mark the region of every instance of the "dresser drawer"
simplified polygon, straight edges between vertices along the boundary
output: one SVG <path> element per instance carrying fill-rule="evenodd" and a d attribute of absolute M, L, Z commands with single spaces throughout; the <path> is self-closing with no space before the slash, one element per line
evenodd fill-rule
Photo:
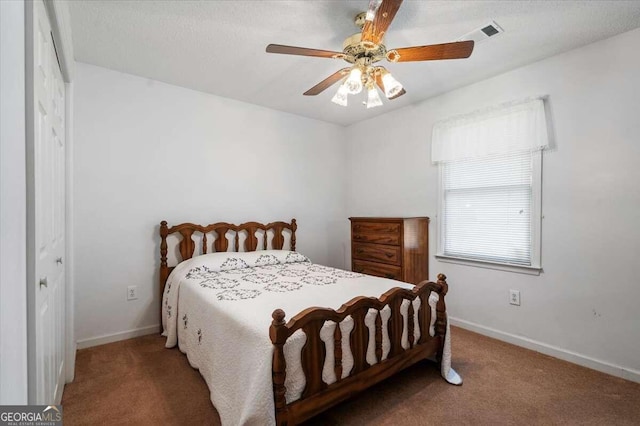
<path fill-rule="evenodd" d="M 363 233 L 368 234 L 375 234 L 379 233 L 386 234 L 400 234 L 401 224 L 397 223 L 371 222 L 352 222 L 352 232 L 355 234 L 359 234 Z"/>
<path fill-rule="evenodd" d="M 353 271 L 365 274 L 386 278 L 398 280 L 402 280 L 402 272 L 400 267 L 395 266 L 369 262 L 357 260 L 353 260 Z"/>
<path fill-rule="evenodd" d="M 353 257 L 359 259 L 398 265 L 401 265 L 401 248 L 397 246 L 377 244 L 355 243 L 353 245 Z"/>
<path fill-rule="evenodd" d="M 400 234 L 384 234 L 362 233 L 355 233 L 355 231 L 352 235 L 353 242 L 355 243 L 359 242 L 372 243 L 393 245 L 400 246 Z"/>

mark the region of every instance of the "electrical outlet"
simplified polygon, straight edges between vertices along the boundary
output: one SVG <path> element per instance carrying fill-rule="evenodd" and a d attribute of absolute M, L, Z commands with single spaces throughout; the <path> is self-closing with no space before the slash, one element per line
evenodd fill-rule
<path fill-rule="evenodd" d="M 520 306 L 520 291 L 516 290 L 510 290 L 509 293 L 509 303 L 512 305 Z"/>
<path fill-rule="evenodd" d="M 136 300 L 137 298 L 137 286 L 129 286 L 127 289 L 127 300 Z"/>

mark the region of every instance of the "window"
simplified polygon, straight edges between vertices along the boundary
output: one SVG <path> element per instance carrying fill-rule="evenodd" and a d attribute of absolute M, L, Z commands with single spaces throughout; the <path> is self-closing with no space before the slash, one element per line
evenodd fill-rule
<path fill-rule="evenodd" d="M 437 257 L 443 260 L 467 262 L 480 262 L 509 267 L 540 269 L 541 172 L 542 149 L 548 145 L 542 99 L 514 104 L 501 108 L 436 124 L 432 141 L 432 160 L 440 165 L 440 183 Z"/>
<path fill-rule="evenodd" d="M 441 227 L 441 254 L 446 256 L 525 266 L 539 267 L 536 233 L 538 233 L 539 214 L 540 170 L 540 152 L 521 151 L 513 153 L 498 155 L 477 159 L 469 159 L 441 164 L 441 184 L 442 190 L 440 223 Z"/>

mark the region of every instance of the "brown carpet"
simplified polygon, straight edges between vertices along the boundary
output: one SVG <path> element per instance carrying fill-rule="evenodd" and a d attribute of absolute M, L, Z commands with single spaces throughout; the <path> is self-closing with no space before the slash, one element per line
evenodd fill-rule
<path fill-rule="evenodd" d="M 434 363 L 420 363 L 376 386 L 369 391 L 326 412 L 311 420 L 307 425 L 520 425 L 524 424 L 559 425 L 640 425 L 640 385 L 591 370 L 457 328 L 452 328 L 453 364 L 465 381 L 462 387 L 451 386 L 440 378 Z M 153 335 L 82 350 L 77 353 L 76 380 L 65 387 L 63 402 L 64 424 L 70 425 L 120 424 L 151 425 L 220 425 L 219 418 L 209 399 L 208 389 L 198 372 L 190 367 L 185 355 L 176 349 L 164 349 L 164 338 Z"/>

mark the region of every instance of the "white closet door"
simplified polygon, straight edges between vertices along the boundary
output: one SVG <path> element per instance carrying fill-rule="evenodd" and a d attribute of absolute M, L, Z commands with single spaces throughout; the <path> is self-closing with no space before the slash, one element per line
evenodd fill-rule
<path fill-rule="evenodd" d="M 33 134 L 32 177 L 33 190 L 29 208 L 34 212 L 29 223 L 34 240 L 32 256 L 35 280 L 28 284 L 36 287 L 32 302 L 34 307 L 31 311 L 32 337 L 30 350 L 32 354 L 29 374 L 32 375 L 30 397 L 32 403 L 43 404 L 59 403 L 64 386 L 65 310 L 65 272 L 63 255 L 65 251 L 65 88 L 55 50 L 49 21 L 43 2 L 39 0 L 33 2 Z"/>

